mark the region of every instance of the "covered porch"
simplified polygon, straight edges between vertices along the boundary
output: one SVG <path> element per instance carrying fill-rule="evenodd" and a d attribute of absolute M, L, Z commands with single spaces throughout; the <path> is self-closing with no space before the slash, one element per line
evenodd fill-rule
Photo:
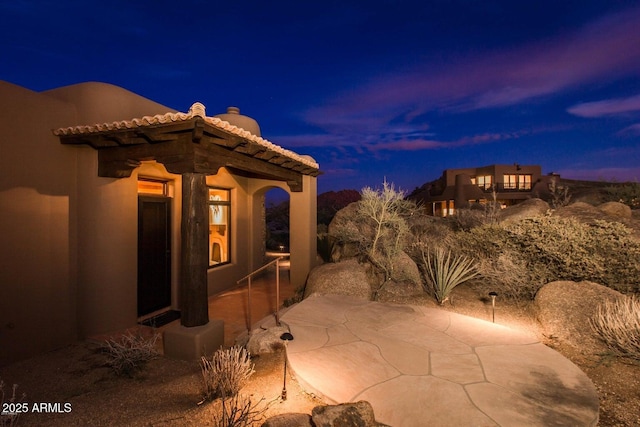
<path fill-rule="evenodd" d="M 302 156 L 278 146 L 220 117 L 207 117 L 203 104 L 195 103 L 187 113 L 169 113 L 117 122 L 60 128 L 53 132 L 64 145 L 88 145 L 97 151 L 97 181 L 86 195 L 100 204 L 120 203 L 119 196 L 128 198 L 130 193 L 109 195 L 108 201 L 98 195 L 103 191 L 101 178 L 108 178 L 110 182 L 135 180 L 139 171 L 150 169 L 149 164 L 156 164 L 175 185 L 172 203 L 177 225 L 171 233 L 174 238 L 172 253 L 174 267 L 171 304 L 181 311 L 181 326 L 187 328 L 204 327 L 209 321 L 208 295 L 221 291 L 216 282 L 221 279 L 231 283 L 260 266 L 265 258 L 263 227 L 264 194 L 269 188 L 280 187 L 289 193 L 291 204 L 291 234 L 296 237 L 291 241 L 290 272 L 291 287 L 302 286 L 316 259 L 316 178 L 320 173 L 318 165 L 310 156 Z M 229 203 L 233 213 L 228 227 L 235 235 L 230 245 L 233 255 L 225 265 L 211 266 L 210 223 L 210 197 L 212 184 L 225 189 L 236 199 Z M 103 303 L 88 294 L 83 302 L 88 312 L 93 308 L 100 310 Z M 112 308 L 107 316 L 119 317 L 117 308 Z M 117 234 L 118 223 L 113 219 L 110 227 Z M 78 238 L 91 240 L 97 238 L 83 235 Z M 101 216 L 92 210 L 90 216 Z M 130 289 L 124 293 L 131 299 Z"/>

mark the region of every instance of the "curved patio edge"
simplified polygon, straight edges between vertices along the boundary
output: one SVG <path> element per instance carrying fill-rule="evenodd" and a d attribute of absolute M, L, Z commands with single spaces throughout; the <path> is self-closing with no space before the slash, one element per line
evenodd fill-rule
<path fill-rule="evenodd" d="M 598 394 L 591 380 L 572 362 L 527 334 L 489 322 L 435 308 L 381 303 L 337 295 L 311 297 L 292 307 L 282 317 L 295 338 L 286 347 L 289 366 L 303 388 L 333 403 L 367 400 L 373 406 L 377 421 L 394 426 L 453 425 L 510 426 L 516 425 L 539 426 L 558 425 L 597 426 L 599 406 Z"/>

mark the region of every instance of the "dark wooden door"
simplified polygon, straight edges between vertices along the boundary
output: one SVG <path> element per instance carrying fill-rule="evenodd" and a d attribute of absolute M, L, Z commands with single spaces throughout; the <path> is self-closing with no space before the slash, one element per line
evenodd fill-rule
<path fill-rule="evenodd" d="M 171 199 L 162 197 L 149 197 L 139 196 L 138 211 L 138 316 L 142 316 L 167 307 L 171 306 L 171 255 L 170 246 L 171 226 L 170 213 Z"/>

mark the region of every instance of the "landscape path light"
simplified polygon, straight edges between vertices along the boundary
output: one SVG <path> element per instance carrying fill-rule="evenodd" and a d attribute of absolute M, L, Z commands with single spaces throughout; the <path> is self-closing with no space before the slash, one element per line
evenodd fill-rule
<path fill-rule="evenodd" d="M 292 340 L 294 339 L 293 335 L 289 332 L 284 332 L 280 337 L 280 339 L 284 341 L 285 346 L 284 359 L 284 367 L 283 384 L 283 388 L 281 396 L 282 400 L 286 400 L 287 398 L 286 382 L 287 362 L 287 342 Z"/>
<path fill-rule="evenodd" d="M 498 294 L 495 292 L 493 291 L 489 293 L 490 298 L 491 296 L 492 304 L 492 320 L 495 324 L 495 301 Z"/>

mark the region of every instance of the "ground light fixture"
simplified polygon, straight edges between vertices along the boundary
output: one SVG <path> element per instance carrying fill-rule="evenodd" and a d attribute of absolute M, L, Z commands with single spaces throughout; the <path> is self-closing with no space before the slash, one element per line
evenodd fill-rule
<path fill-rule="evenodd" d="M 491 296 L 492 304 L 492 320 L 495 324 L 495 303 L 496 297 L 499 295 L 495 292 L 493 291 L 489 293 L 490 298 Z"/>
<path fill-rule="evenodd" d="M 293 335 L 289 332 L 284 332 L 280 337 L 281 340 L 283 340 L 285 345 L 284 364 L 283 387 L 281 395 L 282 400 L 286 400 L 287 398 L 286 382 L 287 362 L 287 342 L 292 340 L 294 339 Z"/>

